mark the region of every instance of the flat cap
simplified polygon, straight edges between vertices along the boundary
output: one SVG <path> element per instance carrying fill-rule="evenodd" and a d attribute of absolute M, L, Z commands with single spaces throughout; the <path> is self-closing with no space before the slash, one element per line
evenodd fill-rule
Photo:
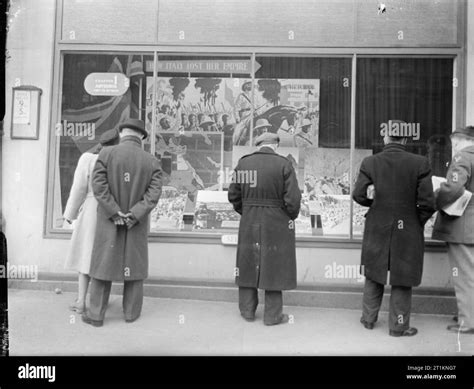
<path fill-rule="evenodd" d="M 265 132 L 256 138 L 255 143 L 256 146 L 258 146 L 266 144 L 276 144 L 280 142 L 280 139 L 278 135 L 274 133 L 269 132 Z"/>
<path fill-rule="evenodd" d="M 99 141 L 102 146 L 108 146 L 112 145 L 120 143 L 119 142 L 119 134 L 117 130 L 116 129 L 112 129 L 104 132 L 100 137 Z"/>

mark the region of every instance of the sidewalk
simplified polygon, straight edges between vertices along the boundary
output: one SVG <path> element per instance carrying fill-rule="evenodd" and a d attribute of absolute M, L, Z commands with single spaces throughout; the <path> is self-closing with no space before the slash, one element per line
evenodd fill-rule
<path fill-rule="evenodd" d="M 97 328 L 84 324 L 79 315 L 69 311 L 67 306 L 76 296 L 72 293 L 55 294 L 49 291 L 9 289 L 10 356 L 27 355 L 362 355 L 474 355 L 474 335 L 459 335 L 446 330 L 446 325 L 453 323 L 450 316 L 412 314 L 411 324 L 419 329 L 419 334 L 411 338 L 396 338 L 388 336 L 387 313 L 382 312 L 374 331 L 366 330 L 359 322 L 360 310 L 325 309 L 302 307 L 285 307 L 285 312 L 293 316 L 294 323 L 270 327 L 264 326 L 262 322 L 262 305 L 258 309 L 256 322 L 248 323 L 241 318 L 236 303 L 152 298 L 145 298 L 142 315 L 135 323 L 127 323 L 123 320 L 121 296 L 112 295 L 103 328 Z"/>

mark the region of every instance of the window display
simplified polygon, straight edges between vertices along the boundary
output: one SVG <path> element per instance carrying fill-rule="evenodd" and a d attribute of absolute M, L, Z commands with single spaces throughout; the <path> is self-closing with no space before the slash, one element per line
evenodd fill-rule
<path fill-rule="evenodd" d="M 433 175 L 444 177 L 451 157 L 451 148 L 449 136 L 452 129 L 453 66 L 453 58 L 359 58 L 357 64 L 357 82 L 355 150 L 356 154 L 366 149 L 375 154 L 383 149 L 383 136 L 386 132 L 408 136 L 407 151 L 428 157 Z M 362 235 L 364 219 L 357 210 L 353 215 L 354 235 Z M 431 237 L 434 216 L 425 227 L 425 237 Z M 354 178 L 357 177 L 360 161 L 354 160 Z M 368 209 L 362 207 L 363 215 Z M 360 209 L 356 205 L 353 210 Z M 398 124 L 399 119 L 404 123 Z"/>
<path fill-rule="evenodd" d="M 132 54 L 63 54 L 63 68 L 64 66 L 61 94 L 61 104 L 58 121 L 54 128 L 54 139 L 56 147 L 56 159 L 53 167 L 54 175 L 52 228 L 63 228 L 62 215 L 71 187 L 75 169 L 81 154 L 92 149 L 98 144 L 100 136 L 106 131 L 116 127 L 127 118 L 143 118 L 143 106 L 146 86 L 144 64 L 146 60 L 152 60 L 154 56 L 137 53 Z"/>
<path fill-rule="evenodd" d="M 449 136 L 452 118 L 452 58 L 357 58 L 357 71 L 355 148 L 351 150 L 351 92 L 352 57 L 329 58 L 257 55 L 253 64 L 251 56 L 152 54 L 63 54 L 63 73 L 60 116 L 56 130 L 56 163 L 54 167 L 52 229 L 63 229 L 62 214 L 70 189 L 75 168 L 80 155 L 94 147 L 102 133 L 130 117 L 144 120 L 149 136 L 142 147 L 159 158 L 163 171 L 163 193 L 150 218 L 150 233 L 190 231 L 212 233 L 237 232 L 240 217 L 227 201 L 227 190 L 232 179 L 233 170 L 241 157 L 256 150 L 254 140 L 264 132 L 277 132 L 281 141 L 277 152 L 292 161 L 302 194 L 302 207 L 296 225 L 296 236 L 318 236 L 344 238 L 361 237 L 367 209 L 351 202 L 351 191 L 363 158 L 383 150 L 382 134 L 390 130 L 409 135 L 408 151 L 428 156 L 434 175 L 444 176 L 450 156 Z"/>
<path fill-rule="evenodd" d="M 278 133 L 283 141 L 280 146 L 293 146 L 292 155 L 298 156 L 298 179 L 302 192 L 302 204 L 299 216 L 296 220 L 296 235 L 312 235 L 317 227 L 315 223 L 319 219 L 323 225 L 317 235 L 337 237 L 349 237 L 350 216 L 350 207 L 344 205 L 349 204 L 350 182 L 350 90 L 351 60 L 346 58 L 278 57 L 269 57 L 259 56 L 256 61 L 262 65 L 256 75 L 267 78 L 278 77 L 286 87 L 281 94 L 288 97 L 289 110 L 285 114 L 290 130 L 293 134 L 290 141 L 287 133 L 279 129 Z M 328 201 L 329 196 L 344 196 L 336 201 Z"/>

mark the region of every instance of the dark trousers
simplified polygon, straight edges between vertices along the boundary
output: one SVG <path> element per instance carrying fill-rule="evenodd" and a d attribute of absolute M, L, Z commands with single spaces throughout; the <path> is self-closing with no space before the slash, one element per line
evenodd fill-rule
<path fill-rule="evenodd" d="M 282 313 L 283 302 L 282 295 L 282 291 L 275 291 L 265 290 L 264 324 L 274 324 L 280 321 Z M 257 288 L 239 287 L 239 308 L 242 315 L 247 318 L 253 318 L 258 304 L 258 292 Z"/>
<path fill-rule="evenodd" d="M 90 292 L 89 317 L 94 320 L 103 321 L 105 316 L 110 294 L 112 282 L 92 278 L 91 281 Z M 137 280 L 135 281 L 124 281 L 123 298 L 123 310 L 126 320 L 135 320 L 140 316 L 143 303 L 143 280 Z"/>
<path fill-rule="evenodd" d="M 395 331 L 403 331 L 409 328 L 409 324 L 411 307 L 412 287 L 396 286 L 392 286 L 391 290 L 389 312 L 389 329 Z M 362 317 L 366 322 L 375 323 L 378 318 L 378 314 L 382 301 L 384 290 L 384 285 L 366 278 L 364 287 L 363 302 L 363 310 Z"/>

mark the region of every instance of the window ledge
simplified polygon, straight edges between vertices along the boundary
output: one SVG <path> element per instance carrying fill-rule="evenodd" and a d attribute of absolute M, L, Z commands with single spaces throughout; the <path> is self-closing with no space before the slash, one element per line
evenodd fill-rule
<path fill-rule="evenodd" d="M 194 244 L 216 244 L 230 246 L 235 246 L 235 244 L 222 244 L 222 235 L 237 235 L 236 230 L 235 232 L 221 233 L 177 232 L 172 232 L 150 233 L 148 240 L 151 243 L 171 243 Z M 337 237 L 311 236 L 296 236 L 296 248 L 325 248 L 348 249 L 361 249 L 362 243 L 362 238 L 353 239 Z M 426 239 L 425 244 L 425 248 L 426 252 L 446 252 L 446 246 L 444 242 L 430 239 Z M 44 239 L 65 239 L 69 241 L 72 231 L 61 231 L 58 230 L 49 232 L 44 235 Z"/>

